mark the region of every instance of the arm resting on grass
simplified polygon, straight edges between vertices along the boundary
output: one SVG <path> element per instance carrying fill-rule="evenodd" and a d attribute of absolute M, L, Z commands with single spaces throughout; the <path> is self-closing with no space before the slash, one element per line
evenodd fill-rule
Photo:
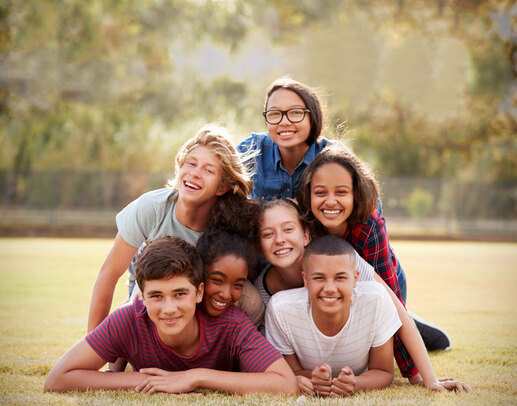
<path fill-rule="evenodd" d="M 297 383 L 294 375 L 284 359 L 277 359 L 264 372 L 260 373 L 223 371 L 201 368 L 175 372 L 169 372 L 156 368 L 146 368 L 139 371 L 146 376 L 145 380 L 137 386 L 136 390 L 146 394 L 157 392 L 178 393 L 190 392 L 199 388 L 204 388 L 221 391 L 232 394 L 267 393 L 273 394 L 280 393 L 293 394 L 297 393 Z"/>
<path fill-rule="evenodd" d="M 374 277 L 376 281 L 382 284 L 390 295 L 391 298 L 397 309 L 398 314 L 401 321 L 402 325 L 398 331 L 400 337 L 410 354 L 423 379 L 424 386 L 433 389 L 438 382 L 432 366 L 426 349 L 420 334 L 414 322 L 400 301 L 393 292 L 376 273 Z"/>
<path fill-rule="evenodd" d="M 302 367 L 296 354 L 290 354 L 288 355 L 284 355 L 284 358 L 294 373 L 297 379 L 298 387 L 299 391 L 303 394 L 307 395 L 312 396 L 316 395 L 316 390 L 318 390 L 318 395 L 321 388 L 316 385 L 316 388 L 311 379 L 313 371 L 305 370 Z M 322 390 L 322 394 L 326 391 L 330 394 L 330 376 L 324 383 L 325 388 Z"/>
<path fill-rule="evenodd" d="M 112 303 L 114 290 L 117 283 L 129 266 L 138 249 L 130 245 L 122 238 L 120 234 L 117 234 L 112 247 L 107 257 L 100 270 L 93 289 L 89 312 L 88 327 L 88 333 L 94 329 L 108 316 Z"/>
<path fill-rule="evenodd" d="M 52 369 L 47 378 L 44 386 L 46 391 L 62 392 L 76 390 L 84 391 L 90 389 L 119 389 L 132 390 L 145 379 L 145 376 L 137 372 L 102 372 L 98 370 L 106 363 L 90 346 L 84 338 L 72 347 L 58 362 Z"/>

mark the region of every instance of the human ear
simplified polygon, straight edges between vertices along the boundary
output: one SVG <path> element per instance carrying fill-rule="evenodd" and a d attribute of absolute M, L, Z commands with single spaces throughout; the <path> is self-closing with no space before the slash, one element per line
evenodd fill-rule
<path fill-rule="evenodd" d="M 229 187 L 221 183 L 218 188 L 216 192 L 216 196 L 221 196 L 225 194 L 229 189 Z"/>
<path fill-rule="evenodd" d="M 202 281 L 197 289 L 196 296 L 196 303 L 200 303 L 202 301 L 204 292 L 204 284 Z"/>
<path fill-rule="evenodd" d="M 310 235 L 308 227 L 306 230 L 305 228 L 303 242 L 304 247 L 306 247 L 310 241 Z"/>
<path fill-rule="evenodd" d="M 304 271 L 302 271 L 302 276 L 304 284 L 304 287 L 307 288 L 307 282 L 306 275 Z"/>

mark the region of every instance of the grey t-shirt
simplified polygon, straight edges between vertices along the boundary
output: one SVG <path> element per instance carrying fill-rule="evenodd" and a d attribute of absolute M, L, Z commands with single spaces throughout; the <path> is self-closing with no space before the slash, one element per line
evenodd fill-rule
<path fill-rule="evenodd" d="M 131 245 L 139 248 L 128 269 L 129 271 L 128 286 L 132 286 L 135 281 L 135 274 L 134 265 L 138 256 L 148 242 L 164 236 L 175 236 L 195 245 L 202 232 L 192 230 L 180 223 L 175 215 L 177 191 L 170 188 L 162 188 L 144 194 L 129 204 L 121 211 L 116 215 L 116 221 L 119 233 L 126 242 Z"/>

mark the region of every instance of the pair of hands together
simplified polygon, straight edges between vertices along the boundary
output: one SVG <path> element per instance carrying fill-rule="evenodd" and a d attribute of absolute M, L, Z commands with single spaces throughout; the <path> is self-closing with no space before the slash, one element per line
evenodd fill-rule
<path fill-rule="evenodd" d="M 311 378 L 303 376 L 297 375 L 298 384 L 302 394 L 313 396 L 325 396 L 342 397 L 350 395 L 355 392 L 355 387 L 357 382 L 357 378 L 351 368 L 345 366 L 341 370 L 337 378 L 332 378 L 331 368 L 328 364 L 324 363 L 312 369 Z"/>
<path fill-rule="evenodd" d="M 327 396 L 342 397 L 352 395 L 356 390 L 357 378 L 351 368 L 345 366 L 341 370 L 337 378 L 332 378 L 331 368 L 328 364 L 324 363 L 313 369 L 312 373 L 310 378 L 303 376 L 297 375 L 298 385 L 302 394 L 313 396 Z M 447 391 L 470 392 L 473 390 L 467 384 L 456 380 L 452 378 L 441 378 L 427 388 L 434 391 Z M 425 386 L 420 374 L 410 377 L 409 381 L 413 385 Z"/>

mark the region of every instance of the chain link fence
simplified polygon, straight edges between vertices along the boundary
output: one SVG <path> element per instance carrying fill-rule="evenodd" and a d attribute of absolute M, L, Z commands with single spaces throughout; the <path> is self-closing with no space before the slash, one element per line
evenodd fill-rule
<path fill-rule="evenodd" d="M 173 174 L 130 172 L 60 172 L 54 171 L 30 173 L 15 173 L 11 171 L 0 171 L 0 233 L 6 234 L 7 230 L 21 230 L 25 227 L 60 227 L 65 235 L 67 229 L 82 228 L 92 234 L 103 228 L 113 232 L 115 225 L 115 214 L 132 200 L 147 191 L 163 187 Z M 444 179 L 434 179 L 407 177 L 386 177 L 381 180 L 383 209 L 391 236 L 398 236 L 432 238 L 446 237 L 517 240 L 517 182 L 476 183 L 472 182 L 460 182 Z"/>

